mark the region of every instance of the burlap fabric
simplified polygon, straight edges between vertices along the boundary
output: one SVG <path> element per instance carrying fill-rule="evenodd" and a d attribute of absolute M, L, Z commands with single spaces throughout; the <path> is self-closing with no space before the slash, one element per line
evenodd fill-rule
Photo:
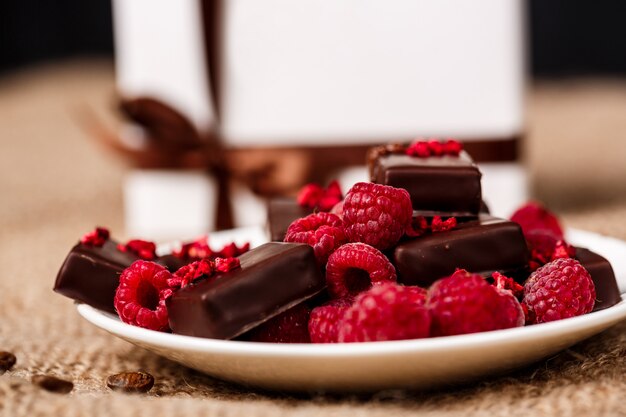
<path fill-rule="evenodd" d="M 295 416 L 480 415 L 626 415 L 626 322 L 544 361 L 510 375 L 494 378 L 468 386 L 427 393 L 395 391 L 358 396 L 320 394 L 288 395 L 256 391 L 221 382 L 168 361 L 96 329 L 78 316 L 71 301 L 50 291 L 57 270 L 76 237 L 96 224 L 108 225 L 114 234 L 123 238 L 121 183 L 125 168 L 114 156 L 106 154 L 77 127 L 75 117 L 84 103 L 104 109 L 112 92 L 113 72 L 109 62 L 78 62 L 25 72 L 0 79 L 0 350 L 13 351 L 19 360 L 14 369 L 0 377 L 0 415 L 15 416 L 58 415 L 112 415 L 187 416 L 191 415 L 248 416 L 291 415 Z M 626 151 L 626 82 L 578 82 L 537 84 L 530 95 L 528 158 L 537 194 L 559 208 L 567 224 L 626 239 L 626 201 L 619 199 L 626 187 L 626 169 L 623 162 Z M 153 374 L 158 382 L 147 395 L 126 395 L 109 392 L 103 381 L 112 372 L 143 369 Z M 50 394 L 30 384 L 32 374 L 52 374 L 73 381 L 76 386 L 70 395 Z"/>

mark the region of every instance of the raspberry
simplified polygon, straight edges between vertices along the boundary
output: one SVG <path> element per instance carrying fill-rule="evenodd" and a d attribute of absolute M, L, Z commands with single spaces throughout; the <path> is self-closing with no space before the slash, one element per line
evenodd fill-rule
<path fill-rule="evenodd" d="M 559 239 L 563 239 L 564 236 L 562 228 L 557 217 L 540 204 L 536 202 L 529 202 L 514 213 L 511 218 L 512 221 L 517 223 L 521 226 L 522 230 L 525 235 L 535 230 L 548 230 Z"/>
<path fill-rule="evenodd" d="M 105 228 L 96 227 L 93 231 L 86 233 L 80 240 L 82 244 L 94 246 L 99 247 L 103 246 L 105 242 L 109 239 L 110 235 L 109 230 Z"/>
<path fill-rule="evenodd" d="M 394 267 L 382 253 L 373 247 L 363 243 L 349 243 L 340 247 L 329 257 L 326 269 L 326 279 L 330 295 L 335 298 L 340 298 L 355 294 L 373 285 L 377 285 L 387 281 L 397 281 L 396 272 Z"/>
<path fill-rule="evenodd" d="M 524 312 L 519 302 L 509 290 L 500 289 L 489 284 L 479 274 L 472 274 L 464 270 L 457 270 L 454 274 L 435 282 L 429 289 L 427 303 L 431 312 L 432 319 L 431 336 L 445 336 L 480 332 L 522 326 L 525 321 Z"/>
<path fill-rule="evenodd" d="M 305 243 L 313 247 L 318 262 L 323 266 L 327 261 L 329 256 L 339 247 L 346 242 L 342 219 L 332 213 L 320 212 L 295 220 L 288 228 L 284 240 L 285 242 L 300 243 Z"/>
<path fill-rule="evenodd" d="M 589 273 L 577 260 L 569 258 L 561 258 L 548 263 L 531 274 L 524 286 L 524 302 L 532 312 L 534 316 L 534 323 L 542 323 L 577 316 L 591 312 L 594 306 L 596 294 L 594 284 Z"/>
<path fill-rule="evenodd" d="M 305 304 L 301 303 L 251 330 L 249 334 L 249 340 L 258 342 L 275 343 L 310 343 L 308 327 L 309 317 L 311 311 Z"/>
<path fill-rule="evenodd" d="M 117 249 L 122 252 L 129 252 L 133 253 L 142 259 L 147 260 L 152 260 L 156 258 L 156 246 L 153 242 L 136 239 L 128 241 L 126 244 L 118 244 Z"/>
<path fill-rule="evenodd" d="M 303 207 L 313 208 L 323 212 L 331 211 L 332 207 L 342 200 L 343 196 L 338 182 L 334 179 L 325 190 L 320 185 L 313 183 L 308 184 L 301 188 L 297 197 L 298 204 Z"/>
<path fill-rule="evenodd" d="M 391 283 L 384 283 L 358 295 L 353 305 L 346 310 L 342 319 L 339 324 L 338 335 L 338 342 L 361 342 L 412 339 L 428 337 L 431 321 L 429 312 L 425 305 L 426 290 L 418 287 L 406 287 Z"/>
<path fill-rule="evenodd" d="M 505 290 L 509 290 L 518 300 L 522 298 L 524 289 L 521 285 L 516 282 L 513 278 L 507 277 L 502 274 L 498 272 L 491 273 L 494 280 L 494 285 L 499 289 Z"/>
<path fill-rule="evenodd" d="M 530 269 L 534 271 L 539 267 L 557 258 L 574 257 L 575 253 L 575 248 L 565 242 L 564 240 L 560 239 L 549 230 L 541 229 L 535 229 L 525 234 L 526 240 L 530 253 L 530 258 L 529 265 Z"/>
<path fill-rule="evenodd" d="M 334 205 L 330 211 L 330 213 L 334 214 L 343 219 L 343 200 Z"/>
<path fill-rule="evenodd" d="M 346 196 L 343 206 L 345 231 L 346 236 L 350 242 L 362 242 L 381 250 L 389 248 L 397 243 L 412 220 L 412 209 L 410 197 L 406 190 L 373 183 L 357 183 L 350 190 Z"/>
<path fill-rule="evenodd" d="M 167 283 L 171 276 L 170 272 L 162 266 L 152 262 L 139 260 L 123 271 L 120 277 L 120 282 L 115 295 L 114 304 L 120 318 L 123 322 L 152 330 L 163 331 L 169 330 L 168 315 L 165 304 L 165 299 L 171 294 L 171 290 Z"/>
<path fill-rule="evenodd" d="M 338 324 L 345 312 L 352 304 L 354 300 L 351 296 L 333 300 L 321 306 L 314 308 L 311 313 L 308 326 L 311 342 L 316 343 L 338 343 Z"/>

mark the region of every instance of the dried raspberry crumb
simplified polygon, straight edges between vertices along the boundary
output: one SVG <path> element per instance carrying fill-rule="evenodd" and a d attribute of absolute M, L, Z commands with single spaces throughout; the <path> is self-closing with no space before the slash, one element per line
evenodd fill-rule
<path fill-rule="evenodd" d="M 423 216 L 416 216 L 412 218 L 412 219 L 408 227 L 406 228 L 405 233 L 407 236 L 412 238 L 421 236 L 429 232 L 430 228 L 427 219 Z"/>
<path fill-rule="evenodd" d="M 384 283 L 358 295 L 352 306 L 347 309 L 339 325 L 337 338 L 339 342 L 361 342 L 414 339 L 428 337 L 431 323 L 431 319 L 428 309 L 425 305 L 426 290 L 418 287 L 406 287 L 391 283 Z"/>
<path fill-rule="evenodd" d="M 308 328 L 310 310 L 303 302 L 251 330 L 248 336 L 251 341 L 270 343 L 311 343 Z"/>
<path fill-rule="evenodd" d="M 312 343 L 338 343 L 338 331 L 340 318 L 343 318 L 345 311 L 352 305 L 354 301 L 353 297 L 346 297 L 333 300 L 321 306 L 314 308 L 311 313 L 308 327 L 310 338 Z"/>
<path fill-rule="evenodd" d="M 441 216 L 434 216 L 431 222 L 431 232 L 435 233 L 448 231 L 454 229 L 457 225 L 457 221 L 455 217 L 451 217 L 443 221 Z"/>
<path fill-rule="evenodd" d="M 533 323 L 542 323 L 577 316 L 591 312 L 594 306 L 596 294 L 594 284 L 589 273 L 577 260 L 569 258 L 559 258 L 547 264 L 533 272 L 524 285 L 524 302 L 534 315 Z"/>
<path fill-rule="evenodd" d="M 556 236 L 551 231 L 536 229 L 525 234 L 526 239 L 530 254 L 529 268 L 532 272 L 541 266 L 555 259 L 571 257 L 575 257 L 575 248 Z"/>
<path fill-rule="evenodd" d="M 463 149 L 463 145 L 459 141 L 452 139 L 450 139 L 445 142 L 444 147 L 444 153 L 451 156 L 458 156 Z"/>
<path fill-rule="evenodd" d="M 217 272 L 225 273 L 235 269 L 240 268 L 240 260 L 235 257 L 231 257 L 227 258 L 216 258 L 214 262 L 215 268 Z"/>
<path fill-rule="evenodd" d="M 431 150 L 428 142 L 422 141 L 416 141 L 407 147 L 406 152 L 407 155 L 422 158 L 426 158 L 431 156 Z"/>
<path fill-rule="evenodd" d="M 109 239 L 110 235 L 109 230 L 105 228 L 100 227 L 96 227 L 93 231 L 89 232 L 82 236 L 81 240 L 80 240 L 82 244 L 98 247 L 103 246 L 105 242 Z"/>
<path fill-rule="evenodd" d="M 370 183 L 357 183 L 350 190 L 346 196 L 343 207 L 345 231 L 346 236 L 350 242 L 362 242 L 381 250 L 387 249 L 393 246 L 400 240 L 411 220 L 413 212 L 409 195 L 406 190 L 385 185 Z"/>
<path fill-rule="evenodd" d="M 233 242 L 231 242 L 223 247 L 221 250 L 214 252 L 210 255 L 212 257 L 229 258 L 241 256 L 241 255 L 249 250 L 250 246 L 249 242 L 244 243 L 243 245 L 239 247 Z"/>
<path fill-rule="evenodd" d="M 426 141 L 418 139 L 410 144 L 405 151 L 406 155 L 422 158 L 442 156 L 446 155 L 451 156 L 458 156 L 463 148 L 462 144 L 456 140 L 450 139 L 444 142 L 436 139 L 433 139 Z"/>
<path fill-rule="evenodd" d="M 120 277 L 120 282 L 115 295 L 114 304 L 120 318 L 123 322 L 152 330 L 163 331 L 169 330 L 167 310 L 165 304 L 165 298 L 171 294 L 171 289 L 167 283 L 171 276 L 170 272 L 164 267 L 153 262 L 138 260 L 123 271 Z"/>
<path fill-rule="evenodd" d="M 186 287 L 188 285 L 198 279 L 204 277 L 210 277 L 215 273 L 216 269 L 215 263 L 207 258 L 202 260 L 193 262 L 178 269 L 167 281 L 168 286 L 174 290 Z"/>
<path fill-rule="evenodd" d="M 340 247 L 329 257 L 326 269 L 326 278 L 329 294 L 335 298 L 341 298 L 353 295 L 374 285 L 389 281 L 395 282 L 397 278 L 395 269 L 385 255 L 372 246 L 362 243 L 349 243 Z"/>
<path fill-rule="evenodd" d="M 126 244 L 119 244 L 117 247 L 118 250 L 122 252 L 128 252 L 133 253 L 142 259 L 147 260 L 152 260 L 156 258 L 156 246 L 153 242 L 136 239 L 128 241 Z"/>
<path fill-rule="evenodd" d="M 213 253 L 208 243 L 208 235 L 204 235 L 191 242 L 184 243 L 179 250 L 174 250 L 173 255 L 182 259 L 197 259 L 197 260 L 210 257 Z"/>
<path fill-rule="evenodd" d="M 507 277 L 502 274 L 498 272 L 494 272 L 491 277 L 494 279 L 494 283 L 497 288 L 503 290 L 509 290 L 519 301 L 523 296 L 524 287 L 516 282 L 513 278 Z"/>
<path fill-rule="evenodd" d="M 457 270 L 453 275 L 435 282 L 429 289 L 427 302 L 431 312 L 432 319 L 431 336 L 443 336 L 472 333 L 522 326 L 525 320 L 524 312 L 519 302 L 509 290 L 503 290 L 489 284 L 479 274 L 472 274 L 464 270 Z"/>
<path fill-rule="evenodd" d="M 335 250 L 346 242 L 342 219 L 332 213 L 320 212 L 295 220 L 288 228 L 284 240 L 285 242 L 300 243 L 304 243 L 313 247 L 318 262 L 323 265 L 327 262 L 328 258 Z"/>
<path fill-rule="evenodd" d="M 444 149 L 444 144 L 438 140 L 434 139 L 429 141 L 428 142 L 428 146 L 430 150 L 432 156 L 442 156 L 444 153 L 445 147 Z"/>
<path fill-rule="evenodd" d="M 557 217 L 538 202 L 530 202 L 517 210 L 511 217 L 511 221 L 518 223 L 521 227 L 524 234 L 527 235 L 527 234 L 537 230 L 545 230 L 550 231 L 553 235 L 559 239 L 563 239 L 564 235 L 563 230 Z"/>
<path fill-rule="evenodd" d="M 325 189 L 318 184 L 312 183 L 306 185 L 302 187 L 298 195 L 297 200 L 298 204 L 303 207 L 313 208 L 323 212 L 329 212 L 337 203 L 341 201 L 343 197 L 338 181 L 334 180 Z"/>

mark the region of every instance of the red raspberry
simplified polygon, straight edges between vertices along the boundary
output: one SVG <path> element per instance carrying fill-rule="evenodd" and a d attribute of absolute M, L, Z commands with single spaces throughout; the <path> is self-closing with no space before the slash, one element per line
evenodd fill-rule
<path fill-rule="evenodd" d="M 308 328 L 309 316 L 311 311 L 303 302 L 251 330 L 249 334 L 249 340 L 258 342 L 273 343 L 311 343 Z"/>
<path fill-rule="evenodd" d="M 117 249 L 122 252 L 129 252 L 133 253 L 142 259 L 147 260 L 152 260 L 156 258 L 156 246 L 153 242 L 135 239 L 129 241 L 125 244 L 118 244 Z"/>
<path fill-rule="evenodd" d="M 110 235 L 109 230 L 105 228 L 100 227 L 96 227 L 93 231 L 86 233 L 80 240 L 82 244 L 94 246 L 99 247 L 103 246 L 105 242 L 109 239 Z"/>
<path fill-rule="evenodd" d="M 343 208 L 344 215 L 345 233 L 349 241 L 365 243 L 381 250 L 394 246 L 402 236 L 405 230 L 410 224 L 412 217 L 412 209 L 410 197 L 406 190 L 373 183 L 357 183 L 350 190 L 346 196 Z"/>
<path fill-rule="evenodd" d="M 512 215 L 511 220 L 521 225 L 523 233 L 526 235 L 534 230 L 547 230 L 553 233 L 558 238 L 562 240 L 564 236 L 562 228 L 557 217 L 540 204 L 536 202 L 530 202 L 520 208 Z"/>
<path fill-rule="evenodd" d="M 170 272 L 164 267 L 153 262 L 138 260 L 123 271 L 120 277 L 120 283 L 115 293 L 114 304 L 120 318 L 123 322 L 152 330 L 165 331 L 169 330 L 168 315 L 165 304 L 165 299 L 171 294 L 171 290 L 167 283 L 171 276 Z"/>
<path fill-rule="evenodd" d="M 338 336 L 338 342 L 361 342 L 395 340 L 414 339 L 428 337 L 431 321 L 429 312 L 425 305 L 426 290 L 418 287 L 406 287 L 391 283 L 384 283 L 358 295 L 353 305 L 345 311 L 343 318 L 339 323 Z"/>
<path fill-rule="evenodd" d="M 326 269 L 326 279 L 330 295 L 335 298 L 340 298 L 356 294 L 372 285 L 376 285 L 388 281 L 396 281 L 397 277 L 395 269 L 386 256 L 373 247 L 363 243 L 349 243 L 340 247 L 329 257 Z"/>
<path fill-rule="evenodd" d="M 591 312 L 594 306 L 596 294 L 594 284 L 589 273 L 577 260 L 569 258 L 561 258 L 548 263 L 531 274 L 524 286 L 524 301 L 534 315 L 534 323 L 542 323 L 577 316 Z"/>
<path fill-rule="evenodd" d="M 443 336 L 463 334 L 510 328 L 524 325 L 525 319 L 523 310 L 519 302 L 510 291 L 497 288 L 489 284 L 479 274 L 472 274 L 464 270 L 458 270 L 452 275 L 435 282 L 429 289 L 427 302 L 431 312 L 432 318 L 431 336 Z"/>
<path fill-rule="evenodd" d="M 301 188 L 298 194 L 297 199 L 298 204 L 303 207 L 314 208 L 323 212 L 328 212 L 343 198 L 339 183 L 334 179 L 325 190 L 320 185 L 313 183 L 308 184 Z"/>
<path fill-rule="evenodd" d="M 346 242 L 342 219 L 332 213 L 320 212 L 295 220 L 288 228 L 284 240 L 285 242 L 300 243 L 305 243 L 313 247 L 317 259 L 322 266 L 327 262 L 329 256 L 339 247 Z"/>
<path fill-rule="evenodd" d="M 323 305 L 313 309 L 310 316 L 308 328 L 312 343 L 338 343 L 338 324 L 345 312 L 353 303 L 354 299 L 351 297 L 347 297 L 333 300 Z"/>

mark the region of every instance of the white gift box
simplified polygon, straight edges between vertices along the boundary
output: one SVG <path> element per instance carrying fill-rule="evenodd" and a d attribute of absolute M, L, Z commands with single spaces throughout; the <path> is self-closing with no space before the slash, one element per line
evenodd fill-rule
<path fill-rule="evenodd" d="M 236 148 L 360 145 L 423 136 L 450 136 L 469 141 L 500 141 L 521 137 L 524 124 L 523 101 L 524 81 L 523 0 L 114 0 L 117 84 L 122 97 L 151 97 L 167 104 L 187 117 L 199 131 L 219 138 L 225 147 Z"/>

